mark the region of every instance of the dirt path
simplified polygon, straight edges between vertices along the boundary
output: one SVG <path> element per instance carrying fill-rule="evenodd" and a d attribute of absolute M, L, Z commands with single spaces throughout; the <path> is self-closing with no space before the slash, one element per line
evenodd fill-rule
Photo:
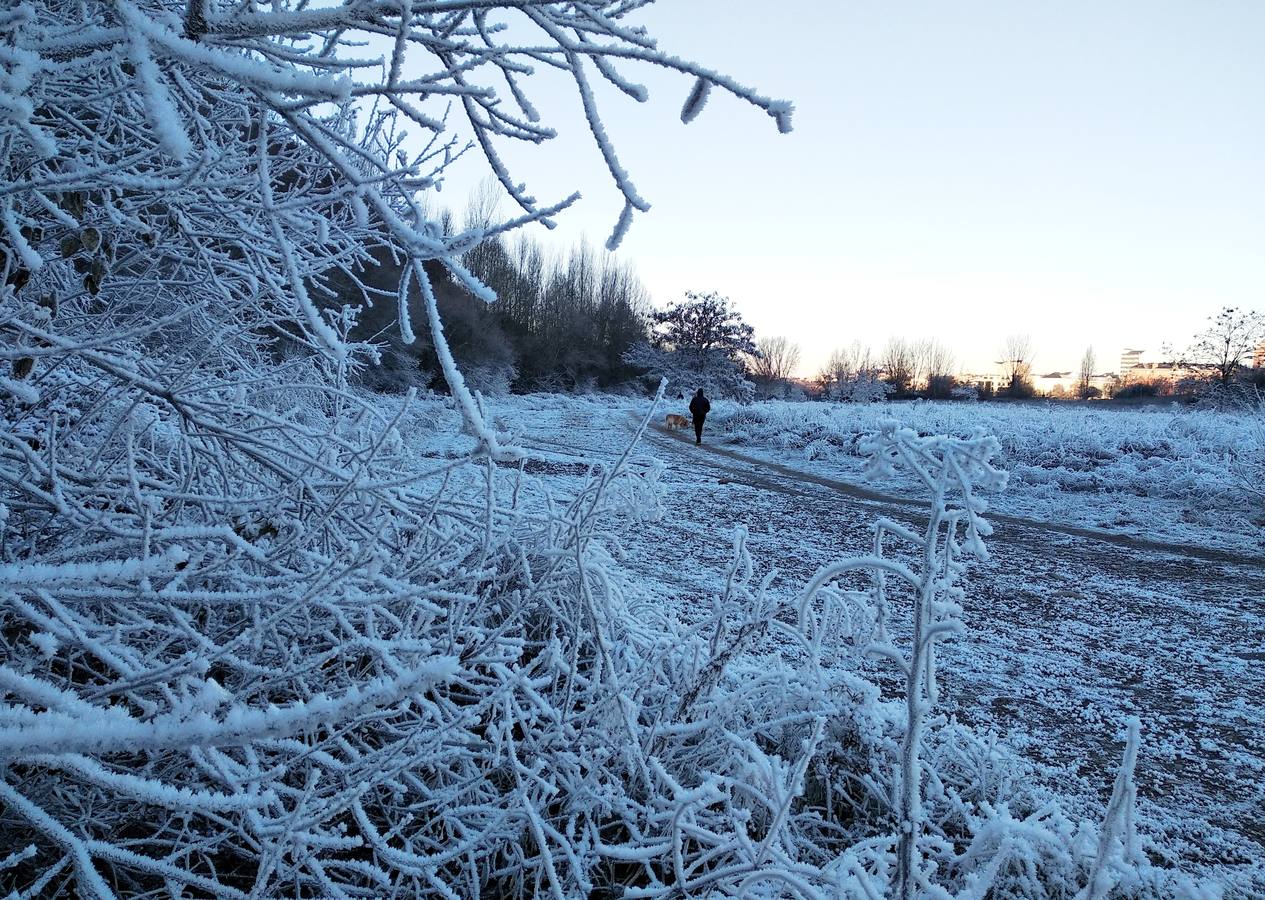
<path fill-rule="evenodd" d="M 1204 865 L 1259 863 L 1265 856 L 1265 629 L 1265 560 L 1199 547 L 1159 542 L 1012 516 L 987 516 L 995 526 L 989 562 L 970 566 L 965 607 L 969 635 L 946 645 L 942 659 L 942 708 L 979 728 L 996 730 L 1030 759 L 1051 785 L 1094 806 L 1106 799 L 1119 757 L 1118 733 L 1125 716 L 1138 715 L 1144 723 L 1144 748 L 1139 770 L 1141 804 L 1151 829 Z M 716 536 L 741 523 L 750 528 L 753 555 L 781 570 L 788 592 L 838 556 L 867 552 L 870 522 L 880 514 L 917 523 L 923 502 L 800 471 L 715 445 L 694 446 L 689 437 L 654 426 L 645 444 L 669 465 L 672 480 L 667 521 L 644 543 L 649 572 L 663 571 L 664 547 L 685 561 L 685 570 L 721 570 L 725 556 Z"/>
<path fill-rule="evenodd" d="M 1142 719 L 1145 735 L 1138 770 L 1141 809 L 1150 831 L 1196 867 L 1241 866 L 1265 862 L 1265 587 L 1265 567 L 1259 558 L 1013 517 L 988 515 L 996 530 L 988 542 L 992 559 L 968 567 L 964 608 L 967 634 L 943 645 L 940 710 L 984 730 L 994 730 L 1032 762 L 1042 780 L 1072 800 L 1076 815 L 1099 815 L 1119 762 L 1121 724 L 1131 714 Z M 923 503 L 747 456 L 654 427 L 636 451 L 641 465 L 653 457 L 666 467 L 662 477 L 664 516 L 656 523 L 635 523 L 622 538 L 627 564 L 651 602 L 673 605 L 685 616 L 708 605 L 728 564 L 733 530 L 745 526 L 753 559 L 762 570 L 779 569 L 774 588 L 790 597 L 825 564 L 869 551 L 870 525 L 880 514 L 918 524 Z M 586 463 L 614 459 L 637 420 L 627 417 L 628 430 L 597 427 L 584 417 L 544 423 L 530 438 L 557 455 Z M 880 667 L 865 674 L 882 684 L 894 683 Z"/>
<path fill-rule="evenodd" d="M 1103 542 L 1139 551 L 1151 551 L 1265 570 L 1265 557 L 1244 554 L 1193 545 L 1165 542 L 1090 528 L 990 512 L 988 519 L 998 532 L 994 539 L 1008 540 L 1007 526 Z M 852 498 L 898 509 L 926 509 L 929 505 L 925 501 L 884 493 L 845 481 L 830 478 L 758 458 L 712 443 L 696 446 L 685 434 L 656 423 L 650 425 L 654 432 L 693 449 L 739 462 L 758 470 L 763 470 L 794 482 L 815 484 Z M 735 479 L 752 478 L 751 471 L 732 468 Z"/>

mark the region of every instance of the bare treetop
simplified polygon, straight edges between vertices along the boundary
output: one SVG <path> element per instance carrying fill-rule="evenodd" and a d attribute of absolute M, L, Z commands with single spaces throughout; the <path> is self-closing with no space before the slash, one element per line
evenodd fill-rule
<path fill-rule="evenodd" d="M 1215 317 L 1209 317 L 1209 326 L 1196 337 L 1190 351 L 1193 362 L 1210 368 L 1221 386 L 1228 386 L 1241 366 L 1248 361 L 1265 338 L 1265 316 L 1258 312 L 1225 306 Z"/>
<path fill-rule="evenodd" d="M 768 381 L 777 381 L 789 379 L 793 374 L 799 363 L 801 351 L 799 345 L 782 336 L 773 336 L 759 339 L 756 345 L 760 354 L 752 359 L 753 374 L 758 378 Z"/>
<path fill-rule="evenodd" d="M 688 123 L 700 113 L 712 87 L 718 87 L 766 111 L 782 132 L 790 131 L 791 103 L 763 96 L 727 76 L 658 49 L 657 42 L 630 18 L 646 2 L 581 2 L 562 4 L 532 0 L 438 0 L 400 3 L 364 0 L 314 10 L 304 2 L 274 2 L 266 12 L 251 5 L 202 0 L 187 3 L 125 2 L 114 4 L 51 3 L 19 7 L 7 18 L 20 48 L 59 66 L 99 65 L 103 53 L 132 63 L 158 143 L 176 165 L 163 168 L 188 171 L 205 159 L 218 136 L 202 127 L 196 96 L 170 66 L 199 68 L 246 92 L 336 165 L 342 176 L 358 188 L 398 183 L 424 189 L 462 148 L 447 119 L 455 105 L 496 178 L 527 216 L 549 222 L 550 215 L 574 201 L 575 195 L 543 208 L 505 166 L 494 143 L 500 139 L 541 143 L 557 136 L 531 103 L 524 84 L 540 66 L 565 71 L 574 82 L 592 135 L 626 204 L 611 241 L 617 245 L 634 211 L 648 210 L 607 136 L 592 88 L 593 78 L 605 80 L 636 101 L 648 100 L 648 89 L 626 78 L 616 65 L 649 63 L 694 78 L 680 116 Z M 377 101 L 368 107 L 370 123 L 383 113 L 400 113 L 424 131 L 445 137 L 411 160 L 364 154 L 350 137 L 325 128 L 327 105 L 359 100 Z M 30 141 L 47 151 L 57 142 L 38 123 L 25 123 Z M 364 44 L 381 38 L 391 41 L 388 58 L 364 54 Z M 443 254 L 428 238 L 419 238 L 420 250 Z"/>
<path fill-rule="evenodd" d="M 385 243 L 407 263 L 397 296 L 403 340 L 413 341 L 409 284 L 417 283 L 441 366 L 470 428 L 496 456 L 503 456 L 447 350 L 424 262 L 435 259 L 472 294 L 490 302 L 495 295 L 461 264 L 459 256 L 486 238 L 532 221 L 546 223 L 579 194 L 541 205 L 507 168 L 498 149 L 498 141 L 546 142 L 556 135 L 529 100 L 530 77 L 541 69 L 561 70 L 573 81 L 594 141 L 625 203 L 607 246 L 617 246 L 636 212 L 648 209 L 609 141 L 592 87 L 595 79 L 605 80 L 640 102 L 649 94 L 622 70 L 650 65 L 686 75 L 684 121 L 698 116 L 712 87 L 729 92 L 771 115 L 782 132 L 790 129 L 791 104 L 766 97 L 719 73 L 665 52 L 634 18 L 645 3 L 452 0 L 346 3 L 318 8 L 288 0 L 261 6 L 213 0 L 40 1 L 0 13 L 0 46 L 9 47 L 12 64 L 3 90 L 15 99 L 0 115 L 2 223 L 7 245 L 4 278 L 22 281 L 56 256 L 61 237 L 89 226 L 108 237 L 109 259 L 96 266 L 86 288 L 133 286 L 153 297 L 155 272 L 138 273 L 135 260 L 161 261 L 165 272 L 187 264 L 235 321 L 288 332 L 341 366 L 349 350 L 320 305 L 321 275 L 335 266 L 349 273 L 366 259 L 366 245 Z M 521 212 L 507 221 L 480 223 L 452 235 L 430 219 L 422 197 L 458 155 L 477 151 Z"/>

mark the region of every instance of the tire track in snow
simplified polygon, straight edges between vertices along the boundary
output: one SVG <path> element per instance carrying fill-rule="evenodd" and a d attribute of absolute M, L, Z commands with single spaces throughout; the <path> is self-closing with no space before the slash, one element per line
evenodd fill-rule
<path fill-rule="evenodd" d="M 989 512 L 986 517 L 996 530 L 992 540 L 1014 540 L 1014 535 L 1007 536 L 999 526 L 1009 526 L 1112 544 L 1136 550 L 1160 553 L 1265 570 L 1265 557 L 1193 545 L 1173 543 L 1075 525 Z M 762 469 L 792 481 L 818 485 L 857 500 L 898 509 L 927 509 L 929 504 L 922 500 L 884 493 L 852 483 L 804 471 L 712 444 L 694 445 L 684 433 L 670 430 L 658 423 L 651 423 L 651 430 L 680 444 L 736 461 L 756 469 Z M 728 470 L 738 477 L 749 475 L 736 468 L 717 464 L 712 467 Z"/>
<path fill-rule="evenodd" d="M 1119 757 L 1110 735 L 1124 714 L 1140 714 L 1147 725 L 1146 755 L 1140 763 L 1143 805 L 1175 841 L 1186 844 L 1191 862 L 1239 864 L 1262 858 L 1265 830 L 1259 812 L 1265 799 L 1265 670 L 1253 662 L 1255 649 L 1265 645 L 1265 559 L 1209 548 L 1164 542 L 990 512 L 992 561 L 970 567 L 967 608 L 969 638 L 945 645 L 942 693 L 945 710 L 972 724 L 1006 733 L 1061 791 L 1105 802 Z M 714 445 L 695 446 L 687 437 L 654 424 L 647 441 L 674 461 L 686 460 L 699 487 L 709 480 L 796 497 L 793 516 L 745 500 L 747 517 L 797 531 L 796 562 L 809 568 L 830 561 L 813 531 L 830 532 L 844 508 L 858 512 L 857 532 L 878 512 L 919 526 L 925 503 L 795 469 Z"/>
<path fill-rule="evenodd" d="M 969 566 L 963 605 L 967 636 L 943 645 L 939 711 L 985 732 L 994 731 L 1032 763 L 1034 779 L 1063 797 L 1063 806 L 1075 819 L 1100 817 L 1119 762 L 1118 728 L 1126 715 L 1139 715 L 1144 723 L 1142 754 L 1138 762 L 1139 806 L 1148 832 L 1182 869 L 1206 876 L 1224 875 L 1240 887 L 1226 896 L 1265 896 L 1265 730 L 1265 576 L 1260 558 L 990 514 L 999 527 L 989 543 L 992 559 Z M 651 457 L 664 466 L 662 520 L 631 523 L 621 531 L 622 563 L 637 587 L 637 602 L 691 621 L 705 613 L 727 567 L 732 529 L 745 525 L 756 565 L 782 572 L 772 590 L 789 598 L 824 564 L 869 551 L 869 523 L 879 514 L 920 525 L 920 501 L 818 476 L 706 443 L 702 448 L 652 423 L 628 462 L 641 472 Z M 586 464 L 612 464 L 643 417 L 625 409 L 575 407 L 559 402 L 519 420 L 523 446 L 537 448 L 565 485 L 573 483 Z M 890 699 L 900 695 L 897 682 L 883 667 L 850 661 L 845 664 L 879 684 Z"/>

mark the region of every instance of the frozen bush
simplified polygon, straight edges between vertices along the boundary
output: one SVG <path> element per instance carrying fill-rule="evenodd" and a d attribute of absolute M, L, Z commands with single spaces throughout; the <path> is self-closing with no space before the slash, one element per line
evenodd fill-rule
<path fill-rule="evenodd" d="M 877 429 L 884 417 L 895 417 L 920 434 L 940 434 L 966 438 L 979 431 L 999 436 L 1001 464 L 1009 471 L 1016 487 L 1051 485 L 1066 493 L 1123 494 L 1182 502 L 1202 516 L 1226 516 L 1241 508 L 1244 500 L 1253 496 L 1253 460 L 1265 452 L 1265 436 L 1257 413 L 1174 408 L 1167 410 L 1128 410 L 1054 406 L 970 405 L 922 401 L 874 408 L 828 404 L 791 404 L 769 401 L 756 403 L 731 416 L 716 416 L 726 438 L 738 443 L 797 451 L 809 459 L 861 459 L 860 437 Z"/>
<path fill-rule="evenodd" d="M 577 198 L 539 205 L 500 160 L 496 142 L 552 137 L 527 97 L 528 71 L 543 62 L 570 75 L 591 134 L 624 203 L 611 248 L 646 204 L 619 163 L 602 122 L 593 77 L 645 96 L 619 69 L 650 64 L 742 98 L 790 130 L 790 104 L 763 97 L 724 76 L 660 51 L 624 8 L 602 2 L 409 5 L 33 0 L 0 10 L 0 621 L 0 891 L 97 896 L 145 894 L 239 896 L 578 892 L 602 874 L 595 840 L 640 827 L 626 784 L 644 792 L 648 775 L 631 688 L 649 640 L 628 615 L 599 530 L 625 467 L 595 471 L 578 497 L 552 499 L 520 467 L 525 455 L 493 427 L 451 357 L 427 263 L 485 302 L 494 298 L 460 263 L 461 255 L 485 238 L 554 216 Z M 360 308 L 331 308 L 333 272 L 351 297 L 394 306 L 403 344 L 425 326 L 453 406 L 432 416 L 466 433 L 437 458 L 412 456 L 401 430 L 427 428 L 413 397 L 377 398 L 354 387 L 379 350 L 349 340 Z M 519 208 L 516 218 L 452 234 L 428 218 L 423 197 L 463 148 L 463 131 Z M 403 265 L 398 291 L 383 292 L 358 275 L 388 256 Z M 405 372 L 378 381 L 379 387 L 408 386 Z"/>

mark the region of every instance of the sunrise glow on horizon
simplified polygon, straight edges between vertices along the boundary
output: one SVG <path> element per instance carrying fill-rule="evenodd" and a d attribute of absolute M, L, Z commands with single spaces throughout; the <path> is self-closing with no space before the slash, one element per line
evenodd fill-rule
<path fill-rule="evenodd" d="M 645 13 L 651 28 L 705 64 L 796 105 L 793 133 L 780 136 L 770 119 L 716 91 L 697 121 L 684 127 L 677 116 L 690 84 L 678 77 L 641 77 L 651 94 L 644 105 L 596 84 L 620 158 L 653 209 L 635 220 L 618 254 L 633 264 L 659 306 L 691 290 L 715 290 L 729 296 L 761 335 L 785 335 L 803 347 L 801 374 L 814 373 L 834 348 L 858 339 L 879 348 L 889 337 L 936 338 L 954 350 L 961 371 L 990 371 L 1006 334 L 1032 335 L 1038 371 L 1073 369 L 1088 344 L 1104 362 L 1135 346 L 1156 359 L 1164 342 L 1181 348 L 1221 306 L 1265 307 L 1265 124 L 1255 112 L 1265 87 L 1265 7 L 1249 3 L 1072 3 L 1041 9 L 999 2 L 901 9 L 801 0 L 767 8 L 719 0 L 656 4 Z M 563 133 L 545 149 L 500 144 L 515 173 L 543 204 L 580 189 L 585 197 L 550 232 L 534 227 L 533 236 L 560 250 L 583 237 L 600 248 L 622 206 L 578 110 L 574 87 L 561 82 L 536 96 L 544 117 Z M 450 174 L 441 200 L 460 210 L 478 165 L 462 161 Z"/>

